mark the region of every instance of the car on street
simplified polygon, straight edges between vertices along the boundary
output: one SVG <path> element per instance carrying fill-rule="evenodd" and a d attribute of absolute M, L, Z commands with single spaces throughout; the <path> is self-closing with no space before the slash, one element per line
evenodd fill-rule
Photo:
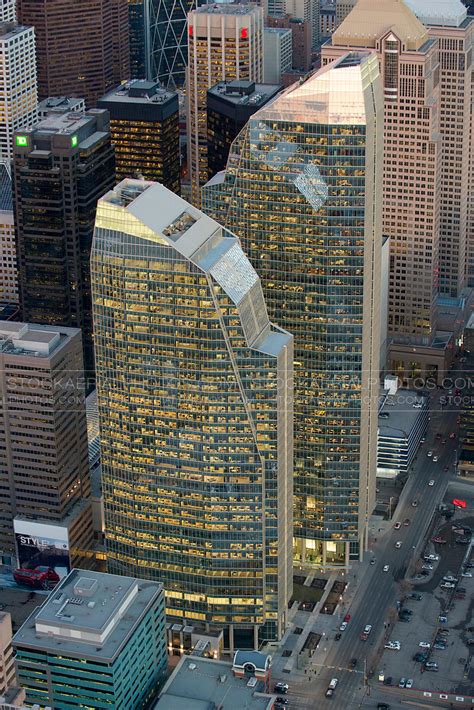
<path fill-rule="evenodd" d="M 344 618 L 344 622 L 349 622 L 351 620 L 351 616 L 350 614 L 346 614 Z"/>
<path fill-rule="evenodd" d="M 424 564 L 422 567 L 423 570 L 430 570 L 430 571 L 434 569 L 433 565 L 428 564 Z"/>
<path fill-rule="evenodd" d="M 281 696 L 276 698 L 276 703 L 282 705 L 288 705 L 289 701 L 288 698 L 282 697 Z"/>
<path fill-rule="evenodd" d="M 358 659 L 356 658 L 352 658 L 349 665 L 350 669 L 354 669 L 356 668 L 358 663 Z"/>
<path fill-rule="evenodd" d="M 446 544 L 446 539 L 445 539 L 440 536 L 433 536 L 435 537 L 431 538 L 431 541 L 437 544 Z"/>
<path fill-rule="evenodd" d="M 453 589 L 455 588 L 455 584 L 448 582 L 442 582 L 440 585 L 441 588 L 448 589 Z"/>
<path fill-rule="evenodd" d="M 412 688 L 413 686 L 413 679 L 409 678 L 411 679 L 407 679 L 405 687 L 408 689 Z"/>
<path fill-rule="evenodd" d="M 428 484 L 431 487 L 435 485 L 435 480 L 433 479 L 431 479 Z"/>
<path fill-rule="evenodd" d="M 429 649 L 431 646 L 430 642 L 420 641 L 418 645 L 421 648 Z"/>
<path fill-rule="evenodd" d="M 375 565 L 376 563 L 376 559 L 374 558 L 372 558 L 370 562 L 370 565 Z"/>
<path fill-rule="evenodd" d="M 430 450 L 427 452 L 427 456 L 430 457 L 434 456 L 433 455 L 433 451 L 431 450 Z"/>
<path fill-rule="evenodd" d="M 439 557 L 438 555 L 430 554 L 428 555 L 424 555 L 424 560 L 427 561 L 439 561 Z"/>
<path fill-rule="evenodd" d="M 336 633 L 335 638 L 336 641 L 339 641 L 341 639 L 342 635 L 341 633 Z"/>
<path fill-rule="evenodd" d="M 433 462 L 437 462 L 439 459 L 440 458 L 436 455 L 434 456 L 433 457 Z"/>
<path fill-rule="evenodd" d="M 346 629 L 348 624 L 344 621 L 341 625 L 340 624 L 339 631 L 344 632 Z"/>
<path fill-rule="evenodd" d="M 455 540 L 456 543 L 465 545 L 470 544 L 471 539 L 469 538 L 471 537 L 464 536 L 462 537 L 457 537 Z"/>
<path fill-rule="evenodd" d="M 451 439 L 455 439 L 456 438 L 456 434 L 455 432 L 451 432 L 449 435 L 450 440 Z"/>
<path fill-rule="evenodd" d="M 330 682 L 325 694 L 327 698 L 328 697 L 332 697 L 335 689 L 336 688 L 338 684 L 338 680 L 337 678 L 333 678 Z"/>
<path fill-rule="evenodd" d="M 402 541 L 398 541 L 395 543 L 395 547 L 397 548 L 400 548 L 402 545 Z"/>
<path fill-rule="evenodd" d="M 397 530 L 401 528 L 401 524 L 400 522 L 396 522 L 394 526 L 394 529 Z"/>
<path fill-rule="evenodd" d="M 457 577 L 455 577 L 451 575 L 447 575 L 443 576 L 443 581 L 448 582 L 458 582 Z"/>
<path fill-rule="evenodd" d="M 412 503 L 412 507 L 417 507 L 418 503 L 417 499 L 416 501 L 415 499 Z"/>
<path fill-rule="evenodd" d="M 413 593 L 409 594 L 409 598 L 412 599 L 419 601 L 421 601 L 423 598 L 423 594 L 418 592 L 411 592 Z"/>
<path fill-rule="evenodd" d="M 60 580 L 59 576 L 53 568 L 45 566 L 38 566 L 32 569 L 28 568 L 18 568 L 13 571 L 13 579 L 19 584 L 34 588 L 39 588 L 48 589 L 55 586 Z"/>
<path fill-rule="evenodd" d="M 465 589 L 467 588 L 462 587 L 458 587 L 457 590 L 458 593 L 462 593 L 465 594 L 467 590 Z"/>
<path fill-rule="evenodd" d="M 385 703 L 378 703 L 377 706 L 377 710 L 390 710 L 390 705 L 389 705 Z"/>
<path fill-rule="evenodd" d="M 406 679 L 403 677 L 402 677 L 399 682 L 398 687 L 401 688 L 405 688 L 406 684 Z"/>
<path fill-rule="evenodd" d="M 389 565 L 384 565 L 383 570 L 383 572 L 388 572 L 389 570 Z"/>
<path fill-rule="evenodd" d="M 401 643 L 398 641 L 390 641 L 383 647 L 386 649 L 393 650 L 397 650 L 397 651 L 401 650 Z"/>
<path fill-rule="evenodd" d="M 461 577 L 466 578 L 472 578 L 473 576 L 473 574 L 469 572 L 462 572 Z"/>
<path fill-rule="evenodd" d="M 361 640 L 367 640 L 367 639 L 370 634 L 372 630 L 372 625 L 368 624 L 364 627 L 364 628 L 361 634 Z"/>
<path fill-rule="evenodd" d="M 474 645 L 474 638 L 469 638 L 471 639 L 467 639 L 466 644 L 469 646 Z"/>
<path fill-rule="evenodd" d="M 281 693 L 285 694 L 288 693 L 289 689 L 289 685 L 287 683 L 279 682 L 275 685 L 274 689 L 274 693 Z"/>
<path fill-rule="evenodd" d="M 404 526 L 409 526 L 410 524 L 410 519 L 408 518 L 406 518 L 403 523 Z"/>

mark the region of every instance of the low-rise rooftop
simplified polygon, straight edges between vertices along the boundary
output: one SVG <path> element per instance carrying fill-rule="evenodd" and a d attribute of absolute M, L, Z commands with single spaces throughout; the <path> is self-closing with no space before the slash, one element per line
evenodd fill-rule
<path fill-rule="evenodd" d="M 12 321 L 0 321 L 0 354 L 40 358 L 49 357 L 57 350 L 62 347 L 73 337 L 79 335 L 79 329 L 58 326 L 34 325 Z"/>
<path fill-rule="evenodd" d="M 415 390 L 399 389 L 395 394 L 390 395 L 383 391 L 379 399 L 379 417 L 378 421 L 379 431 L 379 436 L 383 437 L 406 438 L 416 423 L 421 411 L 428 406 L 428 396 Z"/>
<path fill-rule="evenodd" d="M 229 82 L 221 81 L 211 87 L 208 91 L 208 97 L 214 97 L 225 103 L 236 106 L 241 106 L 245 105 L 250 107 L 259 108 L 265 104 L 283 88 L 275 84 L 257 84 L 253 81 L 241 80 L 234 80 Z M 282 30 L 286 32 L 289 30 Z"/>
<path fill-rule="evenodd" d="M 134 578 L 90 571 L 74 569 L 57 586 L 42 606 L 35 610 L 14 637 L 14 644 L 23 647 L 40 649 L 45 652 L 79 658 L 89 658 L 111 663 L 117 656 L 149 608 L 163 591 L 160 584 L 139 580 Z"/>
<path fill-rule="evenodd" d="M 173 673 L 165 685 L 158 701 L 154 706 L 154 710 L 212 710 L 216 708 L 223 710 L 268 710 L 273 706 L 275 697 L 264 692 L 264 681 L 258 680 L 253 676 L 237 677 L 233 675 L 231 663 L 193 656 L 183 656 Z"/>

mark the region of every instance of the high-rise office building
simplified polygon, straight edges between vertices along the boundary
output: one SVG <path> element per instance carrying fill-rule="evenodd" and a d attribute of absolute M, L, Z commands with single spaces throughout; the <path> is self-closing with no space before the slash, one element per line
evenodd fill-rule
<path fill-rule="evenodd" d="M 206 98 L 207 90 L 219 81 L 229 81 L 235 79 L 245 79 L 263 83 L 263 10 L 260 6 L 228 3 L 205 5 L 189 13 L 188 21 L 189 35 L 189 62 L 187 78 L 188 96 L 188 167 L 192 190 L 193 203 L 198 205 L 200 200 L 200 188 L 208 179 L 207 152 L 207 131 Z"/>
<path fill-rule="evenodd" d="M 16 0 L 0 0 L 0 22 L 16 22 Z"/>
<path fill-rule="evenodd" d="M 474 64 L 472 55 L 474 43 L 474 17 L 467 17 L 467 10 L 460 0 L 452 0 L 435 3 L 431 0 L 404 0 L 428 29 L 429 37 L 437 39 L 439 51 L 440 97 L 439 112 L 442 143 L 440 202 L 439 277 L 439 294 L 455 297 L 459 296 L 465 285 L 469 269 L 467 254 L 471 255 L 470 270 L 474 272 L 474 233 L 469 221 L 469 209 L 474 207 L 474 188 L 473 175 L 474 163 L 471 118 L 473 98 L 473 84 L 471 80 Z"/>
<path fill-rule="evenodd" d="M 57 114 L 61 114 L 71 112 L 79 112 L 83 113 L 86 109 L 85 104 L 85 100 L 81 98 L 73 98 L 62 96 L 58 97 L 49 97 L 38 103 L 38 120 L 40 121 L 47 117 L 50 113 Z"/>
<path fill-rule="evenodd" d="M 10 614 L 2 611 L 0 614 L 0 692 L 1 696 L 5 696 L 6 692 L 17 685 L 17 682 L 12 643 L 12 623 Z"/>
<path fill-rule="evenodd" d="M 115 150 L 116 170 L 116 180 L 120 181 L 125 178 L 136 178 L 141 177 L 147 180 L 160 182 L 173 192 L 180 193 L 180 183 L 179 106 L 177 93 L 161 88 L 159 83 L 142 80 L 136 80 L 115 88 L 98 101 L 98 107 L 108 110 L 110 117 L 110 126 L 111 140 Z"/>
<path fill-rule="evenodd" d="M 27 27 L 9 22 L 0 22 L 0 64 L 2 68 L 0 75 L 0 159 L 10 161 L 12 157 L 13 134 L 15 130 L 24 127 L 29 127 L 36 122 L 37 114 L 37 93 L 35 51 L 35 32 L 33 27 Z"/>
<path fill-rule="evenodd" d="M 89 498 L 90 492 L 81 335 L 77 329 L 59 328 L 12 322 L 0 322 L 0 332 L 1 456 L 0 533 L 0 548 L 3 555 L 13 557 L 18 553 L 20 567 L 27 561 L 39 559 L 36 564 L 43 564 L 38 538 L 45 537 L 44 528 L 64 531 L 66 548 L 75 564 L 87 557 L 92 545 L 92 522 Z M 23 549 L 19 550 L 15 533 L 28 537 L 22 541 Z M 52 542 L 53 548 L 59 535 Z"/>
<path fill-rule="evenodd" d="M 378 0 L 375 6 L 372 0 L 359 0 L 354 8 L 332 35 L 332 44 L 326 43 L 322 48 L 323 66 L 351 49 L 376 51 L 380 62 L 384 91 L 384 187 L 383 234 L 390 238 L 390 274 L 388 324 L 390 340 L 388 359 L 389 369 L 406 380 L 417 376 L 432 377 L 439 382 L 443 377 L 452 347 L 452 333 L 437 330 L 437 303 L 440 265 L 439 250 L 442 173 L 442 145 L 440 129 L 440 72 L 438 43 L 402 0 Z"/>
<path fill-rule="evenodd" d="M 38 92 L 41 99 L 51 96 L 69 96 L 84 97 L 88 107 L 93 107 L 99 97 L 119 82 L 130 78 L 128 27 L 128 0 L 40 0 L 17 0 L 17 12 L 20 22 L 35 27 L 38 70 Z"/>
<path fill-rule="evenodd" d="M 282 637 L 291 587 L 292 404 L 291 399 L 292 337 L 269 321 L 259 278 L 244 254 L 236 236 L 159 184 L 126 180 L 99 201 L 91 264 L 106 540 L 109 571 L 163 581 L 170 620 L 215 625 L 225 628 L 228 647 L 257 647 L 262 640 Z"/>
<path fill-rule="evenodd" d="M 320 42 L 320 0 L 286 0 L 285 5 L 285 13 L 289 15 L 292 18 L 304 21 L 309 22 L 311 27 L 312 47 L 314 49 L 318 47 Z"/>
<path fill-rule="evenodd" d="M 184 85 L 188 46 L 187 15 L 198 4 L 193 0 L 129 0 L 130 52 L 131 74 L 132 78 L 145 78 L 151 81 L 158 81 L 167 88 L 173 89 Z"/>
<path fill-rule="evenodd" d="M 209 174 L 214 175 L 225 168 L 232 143 L 251 116 L 275 96 L 281 89 L 281 85 L 261 84 L 244 80 L 236 80 L 229 82 L 220 82 L 207 91 L 208 161 Z"/>
<path fill-rule="evenodd" d="M 59 708 L 112 708 L 116 710 L 141 710 L 149 705 L 166 670 L 167 662 L 165 631 L 164 595 L 161 585 L 127 577 L 73 569 L 41 606 L 35 609 L 14 637 L 15 660 L 21 685 L 25 688 L 29 704 Z"/>
<path fill-rule="evenodd" d="M 310 22 L 293 18 L 288 15 L 282 16 L 269 16 L 266 21 L 268 27 L 289 28 L 292 33 L 292 68 L 299 71 L 306 72 L 310 70 L 312 62 L 312 31 Z"/>
<path fill-rule="evenodd" d="M 281 80 L 282 74 L 292 69 L 292 31 L 288 28 L 264 27 L 264 81 L 268 84 L 280 84 Z"/>
<path fill-rule="evenodd" d="M 94 109 L 85 113 L 50 114 L 32 129 L 15 133 L 13 173 L 20 294 L 20 302 L 24 320 L 30 322 L 81 327 L 83 336 L 84 360 L 87 373 L 93 370 L 92 325 L 89 260 L 97 199 L 114 184 L 114 155 L 110 140 L 108 111 Z"/>
<path fill-rule="evenodd" d="M 336 0 L 336 27 L 338 27 L 342 22 L 345 19 L 355 6 L 358 0 Z"/>
<path fill-rule="evenodd" d="M 349 561 L 362 555 L 375 493 L 379 359 L 380 346 L 382 129 L 383 106 L 377 56 L 350 54 L 282 93 L 253 116 L 232 146 L 225 175 L 212 180 L 202 191 L 204 208 L 237 234 L 260 275 L 270 315 L 295 335 L 295 464 L 294 515 L 295 559 L 302 564 L 349 566 Z"/>
<path fill-rule="evenodd" d="M 0 303 L 5 304 L 19 304 L 17 259 L 13 207 L 11 174 L 9 161 L 0 161 Z"/>

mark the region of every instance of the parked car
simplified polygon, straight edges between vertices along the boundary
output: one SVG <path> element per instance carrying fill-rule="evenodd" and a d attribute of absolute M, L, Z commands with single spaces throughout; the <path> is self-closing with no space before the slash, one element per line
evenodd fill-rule
<path fill-rule="evenodd" d="M 412 507 L 417 507 L 418 503 L 417 500 L 414 500 L 412 503 Z"/>
<path fill-rule="evenodd" d="M 340 640 L 342 636 L 342 634 L 340 633 L 336 633 L 335 638 L 336 641 Z"/>
<path fill-rule="evenodd" d="M 383 570 L 383 572 L 388 572 L 389 570 L 389 565 L 384 565 Z"/>
<path fill-rule="evenodd" d="M 401 524 L 400 522 L 396 522 L 394 526 L 394 529 L 397 530 L 401 528 Z"/>
<path fill-rule="evenodd" d="M 427 561 L 439 561 L 439 557 L 438 555 L 430 554 L 429 555 L 425 555 L 424 558 Z"/>
<path fill-rule="evenodd" d="M 332 697 L 333 694 L 336 687 L 338 683 L 338 679 L 337 678 L 333 678 L 330 682 L 327 690 L 326 691 L 326 697 Z"/>
<path fill-rule="evenodd" d="M 342 633 L 343 632 L 346 630 L 348 624 L 344 621 L 340 626 L 339 629 Z"/>
<path fill-rule="evenodd" d="M 344 622 L 349 622 L 351 620 L 351 616 L 350 614 L 346 614 L 344 618 Z"/>
<path fill-rule="evenodd" d="M 422 652 L 418 652 L 413 656 L 413 660 L 417 662 L 424 662 L 428 659 L 429 655 L 426 653 Z"/>
<path fill-rule="evenodd" d="M 367 639 L 370 634 L 372 630 L 372 626 L 369 624 L 365 626 L 360 636 L 361 640 L 367 640 Z"/>
<path fill-rule="evenodd" d="M 398 541 L 395 543 L 395 547 L 397 548 L 400 548 L 402 545 L 402 541 Z"/>
<path fill-rule="evenodd" d="M 411 678 L 407 680 L 406 683 L 405 687 L 408 689 L 412 688 L 413 686 L 413 678 L 412 680 Z"/>
<path fill-rule="evenodd" d="M 431 450 L 430 450 L 427 452 L 427 456 L 430 457 L 434 456 L 433 455 L 433 451 Z"/>
<path fill-rule="evenodd" d="M 383 647 L 386 649 L 393 650 L 397 650 L 397 651 L 401 650 L 401 643 L 398 641 L 390 641 Z"/>
<path fill-rule="evenodd" d="M 403 523 L 404 526 L 409 526 L 410 524 L 410 519 L 408 518 L 406 518 Z"/>
<path fill-rule="evenodd" d="M 431 537 L 431 541 L 438 544 L 446 544 L 446 539 L 445 539 L 440 536 L 436 536 L 432 538 Z"/>
<path fill-rule="evenodd" d="M 274 689 L 274 693 L 281 693 L 285 694 L 288 693 L 289 689 L 289 685 L 287 683 L 279 682 L 275 685 Z"/>
<path fill-rule="evenodd" d="M 446 649 L 446 645 L 445 643 L 435 642 L 433 646 L 434 649 L 439 650 L 444 650 Z"/>
<path fill-rule="evenodd" d="M 421 601 L 423 598 L 423 594 L 416 592 L 411 592 L 413 593 L 409 594 L 409 598 L 412 599 L 419 601 Z"/>
<path fill-rule="evenodd" d="M 430 642 L 420 641 L 418 645 L 421 648 L 429 649 L 431 646 Z"/>
<path fill-rule="evenodd" d="M 431 488 L 432 487 L 435 485 L 435 480 L 433 479 L 431 479 L 428 484 Z"/>
<path fill-rule="evenodd" d="M 53 568 L 45 566 L 38 566 L 32 569 L 26 568 L 18 568 L 13 571 L 13 577 L 16 582 L 33 588 L 42 588 L 47 589 L 56 585 L 60 580 L 59 576 Z"/>
<path fill-rule="evenodd" d="M 424 564 L 422 567 L 423 570 L 432 570 L 434 569 L 433 565 L 428 564 Z"/>
<path fill-rule="evenodd" d="M 443 576 L 443 581 L 448 582 L 457 582 L 457 577 L 451 576 L 453 575 L 447 575 Z"/>
<path fill-rule="evenodd" d="M 401 688 L 405 688 L 406 684 L 406 679 L 403 677 L 402 677 L 399 682 L 398 687 Z"/>
<path fill-rule="evenodd" d="M 464 537 L 457 537 L 455 540 L 456 543 L 459 544 L 467 545 L 470 544 L 471 538 L 466 536 L 462 536 Z"/>
<path fill-rule="evenodd" d="M 424 666 L 426 670 L 435 671 L 439 670 L 438 669 L 438 665 L 437 662 L 430 661 L 426 661 Z"/>
<path fill-rule="evenodd" d="M 383 682 L 383 684 L 388 686 L 392 685 L 393 681 L 393 678 L 389 676 L 390 677 L 385 678 Z"/>
<path fill-rule="evenodd" d="M 461 577 L 466 578 L 472 578 L 473 576 L 473 574 L 469 572 L 463 572 L 461 575 Z"/>
<path fill-rule="evenodd" d="M 453 589 L 455 588 L 455 584 L 449 582 L 445 582 L 440 584 L 440 587 L 446 589 Z"/>

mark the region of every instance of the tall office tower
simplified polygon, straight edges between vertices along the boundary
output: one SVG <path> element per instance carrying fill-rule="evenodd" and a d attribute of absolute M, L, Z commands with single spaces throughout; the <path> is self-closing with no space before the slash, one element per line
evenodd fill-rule
<path fill-rule="evenodd" d="M 205 5 L 189 13 L 188 22 L 189 30 L 189 63 L 187 77 L 188 103 L 188 122 L 187 129 L 188 151 L 188 167 L 192 190 L 193 204 L 198 205 L 200 201 L 200 187 L 208 180 L 206 94 L 207 90 L 219 81 L 229 81 L 235 79 L 245 79 L 263 83 L 263 10 L 260 6 L 225 3 L 219 4 Z"/>
<path fill-rule="evenodd" d="M 202 191 L 204 207 L 240 236 L 251 261 L 259 269 L 270 316 L 295 335 L 295 472 L 294 511 L 295 559 L 301 564 L 349 566 L 349 561 L 362 555 L 375 493 L 377 430 L 377 409 L 380 341 L 382 129 L 383 109 L 377 56 L 351 54 L 287 90 L 253 116 L 232 147 L 225 175 L 212 180 Z"/>
<path fill-rule="evenodd" d="M 149 707 L 158 684 L 166 672 L 167 660 L 166 652 L 164 595 L 161 585 L 127 577 L 74 569 L 61 583 L 43 604 L 35 609 L 14 637 L 15 659 L 21 684 L 25 688 L 30 706 L 76 709 L 83 708 L 108 708 L 116 710 L 142 710 Z"/>
<path fill-rule="evenodd" d="M 286 72 L 292 70 L 292 33 L 290 29 L 274 27 L 264 27 L 264 81 L 268 84 L 280 84 L 282 75 Z M 211 175 L 214 174 L 209 171 Z"/>
<path fill-rule="evenodd" d="M 88 376 L 93 370 L 92 323 L 89 260 L 97 199 L 115 183 L 115 169 L 113 148 L 110 140 L 108 111 L 94 109 L 85 113 L 50 114 L 32 129 L 15 133 L 13 172 L 20 296 L 23 318 L 30 322 L 81 327 L 83 336 L 84 360 Z"/>
<path fill-rule="evenodd" d="M 437 330 L 436 312 L 440 264 L 439 251 L 442 151 L 440 128 L 440 75 L 438 43 L 402 0 L 378 0 L 375 6 L 372 0 L 358 0 L 356 6 L 332 35 L 332 43 L 323 45 L 322 54 L 323 65 L 351 49 L 376 51 L 380 62 L 384 89 L 384 189 L 383 232 L 390 240 L 390 278 L 388 327 L 390 338 L 388 367 L 405 380 L 418 376 L 442 379 L 451 350 L 452 333 Z"/>
<path fill-rule="evenodd" d="M 35 27 L 38 71 L 38 92 L 41 100 L 51 96 L 61 96 L 84 97 L 88 107 L 93 107 L 99 97 L 119 82 L 130 78 L 128 32 L 128 0 L 43 0 L 17 0 L 17 11 L 20 22 Z"/>
<path fill-rule="evenodd" d="M 231 82 L 220 82 L 207 91 L 208 157 L 209 174 L 214 175 L 225 168 L 232 143 L 251 116 L 272 99 L 283 88 L 279 85 L 263 84 L 255 84 L 255 82 L 235 80 Z"/>
<path fill-rule="evenodd" d="M 131 77 L 136 78 L 145 78 L 151 81 L 158 81 L 169 89 L 184 86 L 188 47 L 187 14 L 198 4 L 193 0 L 128 0 L 129 6 Z"/>
<path fill-rule="evenodd" d="M 0 304 L 19 304 L 17 261 L 13 207 L 11 174 L 9 161 L 0 161 Z"/>
<path fill-rule="evenodd" d="M 0 694 L 4 697 L 9 689 L 15 687 L 17 683 L 16 673 L 13 653 L 12 640 L 12 622 L 10 614 L 2 611 L 0 614 Z"/>
<path fill-rule="evenodd" d="M 12 155 L 13 134 L 15 130 L 24 127 L 29 127 L 36 122 L 37 114 L 37 93 L 35 51 L 35 32 L 33 27 L 25 27 L 16 23 L 0 22 L 0 65 L 2 69 L 0 76 L 0 159 L 11 161 Z"/>
<path fill-rule="evenodd" d="M 266 21 L 268 27 L 289 28 L 292 33 L 292 68 L 304 72 L 310 71 L 312 60 L 312 32 L 310 23 L 299 19 L 292 18 L 288 15 L 277 17 L 269 16 Z"/>
<path fill-rule="evenodd" d="M 116 168 L 116 180 L 120 181 L 125 178 L 141 178 L 162 183 L 173 192 L 180 193 L 180 162 L 178 94 L 161 88 L 159 83 L 137 80 L 115 88 L 98 101 L 98 107 L 109 111 L 111 140 L 115 150 Z"/>
<path fill-rule="evenodd" d="M 358 0 L 336 0 L 336 27 L 338 27 L 342 22 L 349 14 L 355 6 Z"/>
<path fill-rule="evenodd" d="M 284 630 L 291 585 L 292 410 L 291 405 L 292 337 L 269 322 L 260 282 L 234 235 L 160 184 L 125 180 L 99 201 L 91 264 L 107 556 L 110 571 L 163 581 L 167 600 L 167 616 L 188 623 L 214 624 L 226 628 L 226 643 L 232 647 L 258 647 L 260 640 L 280 638 Z"/>
<path fill-rule="evenodd" d="M 286 0 L 285 7 L 285 13 L 289 15 L 292 19 L 297 19 L 309 22 L 311 26 L 312 44 L 312 48 L 318 48 L 320 41 L 320 4 L 319 0 Z"/>
<path fill-rule="evenodd" d="M 65 549 L 69 548 L 69 556 L 75 562 L 86 557 L 92 543 L 92 523 L 90 503 L 90 489 L 81 336 L 78 330 L 3 321 L 0 325 L 0 375 L 1 429 L 0 548 L 4 556 L 18 555 L 20 565 L 33 566 L 45 564 L 41 554 L 42 539 L 49 536 L 44 532 L 56 531 L 51 542 L 53 551 L 59 539 L 64 538 Z M 35 564 L 25 565 L 28 560 L 34 560 Z"/>
<path fill-rule="evenodd" d="M 16 0 L 0 0 L 0 22 L 16 22 Z"/>
<path fill-rule="evenodd" d="M 472 175 L 474 166 L 472 152 L 471 108 L 473 101 L 473 85 L 471 78 L 474 66 L 472 55 L 474 40 L 474 17 L 467 17 L 467 10 L 460 0 L 444 0 L 436 3 L 431 0 L 405 0 L 407 4 L 428 29 L 430 37 L 437 39 L 440 55 L 440 128 L 442 139 L 441 191 L 439 280 L 439 294 L 454 297 L 459 296 L 466 283 L 469 224 L 469 201 L 474 206 Z M 474 233 L 472 233 L 470 246 L 471 270 L 474 270 Z"/>

